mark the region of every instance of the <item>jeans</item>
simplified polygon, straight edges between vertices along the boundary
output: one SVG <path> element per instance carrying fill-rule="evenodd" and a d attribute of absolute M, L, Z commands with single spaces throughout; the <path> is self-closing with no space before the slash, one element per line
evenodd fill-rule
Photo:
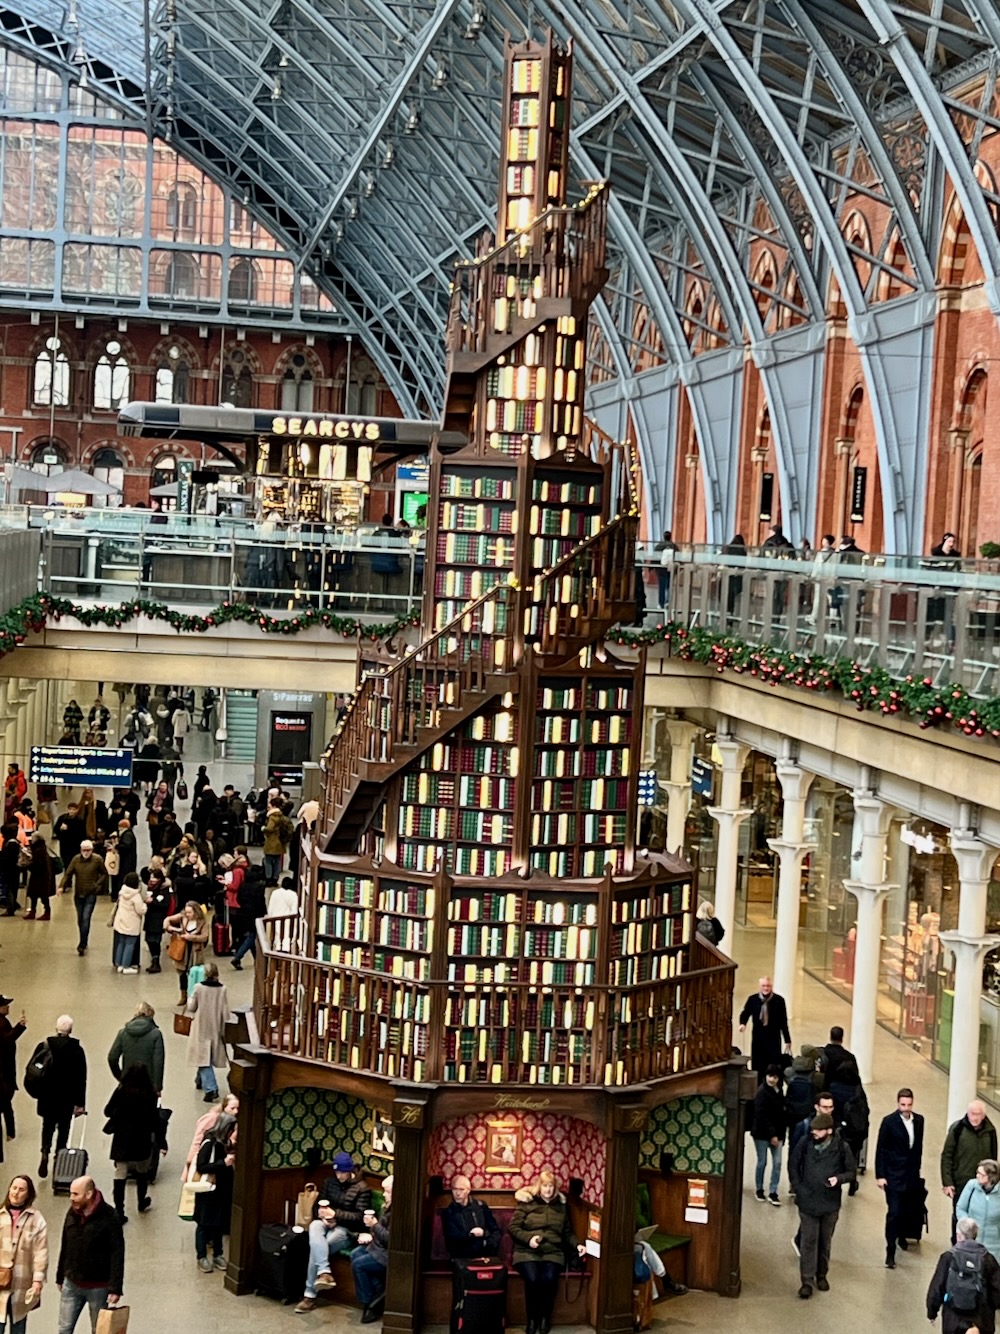
<path fill-rule="evenodd" d="M 234 955 L 234 960 L 239 963 L 247 953 L 251 953 L 256 959 L 256 933 L 255 929 L 248 931 L 239 944 Z"/>
<path fill-rule="evenodd" d="M 79 933 L 79 948 L 87 948 L 91 921 L 96 905 L 96 895 L 89 895 L 85 896 L 76 896 L 75 904 Z"/>
<path fill-rule="evenodd" d="M 840 1212 L 834 1212 L 818 1216 L 800 1213 L 800 1274 L 802 1283 L 813 1287 L 817 1278 L 826 1278 L 829 1267 L 832 1240 Z"/>
<path fill-rule="evenodd" d="M 195 1228 L 196 1256 L 199 1260 L 206 1258 L 208 1245 L 211 1245 L 214 1258 L 223 1258 L 223 1229 L 218 1227 L 209 1227 L 199 1224 Z"/>
<path fill-rule="evenodd" d="M 268 884 L 276 884 L 281 870 L 282 854 L 265 854 L 263 860 L 265 875 Z"/>
<path fill-rule="evenodd" d="M 770 1183 L 768 1194 L 777 1194 L 781 1174 L 783 1145 L 772 1146 L 769 1141 L 754 1138 L 757 1157 L 755 1177 L 756 1189 L 761 1192 L 764 1188 L 764 1178 L 768 1151 L 771 1155 L 771 1168 Z"/>
<path fill-rule="evenodd" d="M 671 580 L 671 571 L 662 568 L 657 571 L 658 587 L 658 604 L 661 609 L 665 609 L 668 605 Z"/>
<path fill-rule="evenodd" d="M 73 1334 L 80 1314 L 85 1306 L 89 1306 L 92 1332 L 96 1327 L 98 1312 L 107 1307 L 108 1287 L 85 1288 L 79 1287 L 69 1278 L 64 1278 L 59 1307 L 58 1334 Z"/>
<path fill-rule="evenodd" d="M 386 1266 L 381 1263 L 378 1258 L 371 1255 L 367 1247 L 360 1246 L 351 1254 L 351 1265 L 354 1278 L 356 1296 L 365 1308 L 370 1305 L 385 1291 Z"/>
<path fill-rule="evenodd" d="M 218 1083 L 212 1065 L 208 1065 L 198 1068 L 198 1073 L 201 1089 L 207 1093 L 218 1093 Z"/>
<path fill-rule="evenodd" d="M 319 1219 L 313 1219 L 308 1230 L 310 1253 L 304 1296 L 316 1297 L 316 1279 L 320 1273 L 330 1273 L 330 1255 L 352 1248 L 352 1239 L 345 1227 L 337 1226 L 330 1229 Z"/>
<path fill-rule="evenodd" d="M 653 1275 L 662 1278 L 666 1272 L 665 1266 L 661 1258 L 647 1240 L 637 1244 L 641 1249 L 643 1258 Z"/>
<path fill-rule="evenodd" d="M 8 1310 L 8 1316 L 0 1327 L 0 1334 L 6 1334 L 8 1326 L 8 1319 L 11 1334 L 26 1334 L 27 1324 L 27 1315 L 18 1321 L 14 1320 L 9 1305 Z"/>
<path fill-rule="evenodd" d="M 56 1113 L 43 1115 L 42 1120 L 41 1153 L 43 1157 L 48 1157 L 51 1151 L 54 1133 L 56 1137 L 56 1149 L 61 1149 L 67 1146 L 70 1128 L 73 1118 L 72 1109 Z"/>
<path fill-rule="evenodd" d="M 138 948 L 139 940 L 138 936 L 128 935 L 115 931 L 113 947 L 113 963 L 115 967 L 134 967 L 138 960 Z"/>

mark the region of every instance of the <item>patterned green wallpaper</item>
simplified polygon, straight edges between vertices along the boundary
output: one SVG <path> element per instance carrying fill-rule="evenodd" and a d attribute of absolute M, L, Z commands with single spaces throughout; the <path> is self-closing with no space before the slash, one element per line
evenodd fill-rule
<path fill-rule="evenodd" d="M 712 1096 L 694 1095 L 661 1105 L 652 1111 L 640 1145 L 640 1168 L 659 1170 L 661 1152 L 669 1151 L 675 1154 L 675 1171 L 719 1176 L 723 1173 L 725 1161 L 726 1112 L 723 1104 Z"/>
<path fill-rule="evenodd" d="M 268 1098 L 263 1165 L 266 1169 L 305 1166 L 305 1151 L 313 1145 L 323 1150 L 323 1162 L 329 1162 L 335 1152 L 346 1149 L 365 1171 L 377 1174 L 391 1171 L 391 1159 L 372 1152 L 371 1146 L 374 1111 L 361 1101 L 333 1091 L 310 1088 L 294 1088 L 274 1093 Z"/>

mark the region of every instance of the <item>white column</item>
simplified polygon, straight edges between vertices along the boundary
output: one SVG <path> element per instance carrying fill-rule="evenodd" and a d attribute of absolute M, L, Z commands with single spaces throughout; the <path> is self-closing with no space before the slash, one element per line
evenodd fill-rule
<path fill-rule="evenodd" d="M 772 975 L 774 990 L 785 998 L 790 1017 L 794 1010 L 794 985 L 796 972 L 801 894 L 801 867 L 804 856 L 815 849 L 815 844 L 804 840 L 806 799 L 814 776 L 803 771 L 794 760 L 787 756 L 776 761 L 776 771 L 783 793 L 782 837 L 768 840 L 768 846 L 779 856 L 779 879 L 774 963 Z"/>
<path fill-rule="evenodd" d="M 948 1097 L 948 1123 L 952 1123 L 964 1114 L 968 1104 L 976 1096 L 979 1054 L 979 1035 L 982 988 L 982 960 L 985 953 L 1000 944 L 1000 937 L 986 935 L 987 893 L 991 870 L 997 855 L 997 848 L 986 843 L 972 830 L 953 830 L 950 837 L 951 849 L 958 866 L 960 885 L 958 931 L 942 933 L 941 941 L 955 956 L 954 1020 L 952 1034 Z"/>
<path fill-rule="evenodd" d="M 663 784 L 668 791 L 668 805 L 666 847 L 669 852 L 683 852 L 687 817 L 691 802 L 691 764 L 693 739 L 699 730 L 698 725 L 679 719 L 669 719 L 665 725 L 670 741 L 670 780 Z"/>
<path fill-rule="evenodd" d="M 855 829 L 853 858 L 857 859 L 858 877 L 844 882 L 844 888 L 857 899 L 857 922 L 850 1049 L 856 1056 L 862 1083 L 872 1080 L 877 1010 L 878 979 L 882 938 L 883 907 L 886 896 L 894 886 L 885 880 L 887 836 L 894 808 L 867 789 L 854 789 Z"/>
<path fill-rule="evenodd" d="M 739 828 L 743 821 L 753 812 L 749 809 L 740 807 L 742 775 L 748 752 L 747 748 L 740 745 L 729 736 L 717 735 L 716 746 L 722 758 L 720 806 L 709 808 L 708 814 L 719 823 L 715 890 L 714 888 L 716 915 L 731 939 L 734 927 Z"/>

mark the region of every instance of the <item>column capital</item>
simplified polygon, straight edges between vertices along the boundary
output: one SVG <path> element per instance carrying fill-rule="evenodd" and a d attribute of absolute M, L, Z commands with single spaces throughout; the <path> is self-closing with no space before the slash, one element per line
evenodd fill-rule
<path fill-rule="evenodd" d="M 943 944 L 957 956 L 961 955 L 970 956 L 976 959 L 981 959 L 983 955 L 996 948 L 1000 947 L 1000 935 L 968 936 L 959 931 L 940 932 L 939 938 Z"/>
<path fill-rule="evenodd" d="M 800 864 L 802 860 L 806 855 L 816 851 L 818 845 L 814 842 L 788 840 L 780 838 L 770 838 L 766 840 L 770 849 L 776 853 L 783 862 L 786 857 L 792 858 Z"/>
<path fill-rule="evenodd" d="M 855 813 L 861 823 L 863 836 L 885 836 L 896 809 L 892 804 L 877 796 L 871 789 L 855 788 L 852 793 Z"/>
<path fill-rule="evenodd" d="M 899 887 L 895 884 L 887 882 L 873 883 L 851 880 L 843 880 L 843 887 L 861 902 L 864 898 L 877 904 L 881 903 L 890 892 Z"/>
<path fill-rule="evenodd" d="M 989 882 L 992 866 L 998 855 L 998 848 L 984 841 L 974 830 L 952 830 L 949 837 L 950 848 L 958 866 L 960 882 L 983 885 Z"/>
<path fill-rule="evenodd" d="M 672 747 L 682 747 L 689 746 L 698 732 L 703 729 L 697 724 L 681 718 L 668 718 L 665 724 L 666 730 Z"/>
<path fill-rule="evenodd" d="M 721 825 L 729 821 L 736 828 L 753 813 L 752 808 L 744 808 L 733 810 L 720 807 L 710 807 L 706 809 L 709 815 Z"/>
<path fill-rule="evenodd" d="M 784 800 L 792 802 L 799 801 L 804 803 L 815 776 L 802 769 L 797 760 L 789 758 L 780 758 L 775 761 L 775 772 L 781 787 Z"/>
<path fill-rule="evenodd" d="M 721 755 L 723 771 L 729 771 L 742 773 L 750 749 L 729 736 L 716 735 L 715 745 Z"/>

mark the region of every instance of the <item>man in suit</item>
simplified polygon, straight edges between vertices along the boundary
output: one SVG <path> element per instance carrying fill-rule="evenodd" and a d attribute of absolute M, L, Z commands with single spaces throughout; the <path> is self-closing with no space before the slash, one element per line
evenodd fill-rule
<path fill-rule="evenodd" d="M 767 976 L 759 978 L 759 992 L 748 997 L 739 1017 L 740 1033 L 744 1032 L 749 1020 L 753 1023 L 751 1042 L 751 1066 L 757 1072 L 758 1084 L 763 1082 L 767 1068 L 771 1064 L 781 1064 L 782 1038 L 784 1042 L 784 1052 L 790 1055 L 792 1049 L 787 1014 L 787 1008 L 783 997 L 774 992 L 771 979 Z"/>
<path fill-rule="evenodd" d="M 906 1223 L 906 1209 L 914 1207 L 914 1200 L 922 1188 L 921 1167 L 925 1117 L 913 1111 L 913 1094 L 911 1089 L 903 1088 L 898 1091 L 896 1110 L 881 1121 L 877 1142 L 875 1163 L 876 1185 L 885 1192 L 887 1209 L 885 1228 L 886 1250 L 885 1267 L 894 1270 L 897 1241 L 902 1250 L 908 1250 L 908 1241 L 902 1233 Z"/>

